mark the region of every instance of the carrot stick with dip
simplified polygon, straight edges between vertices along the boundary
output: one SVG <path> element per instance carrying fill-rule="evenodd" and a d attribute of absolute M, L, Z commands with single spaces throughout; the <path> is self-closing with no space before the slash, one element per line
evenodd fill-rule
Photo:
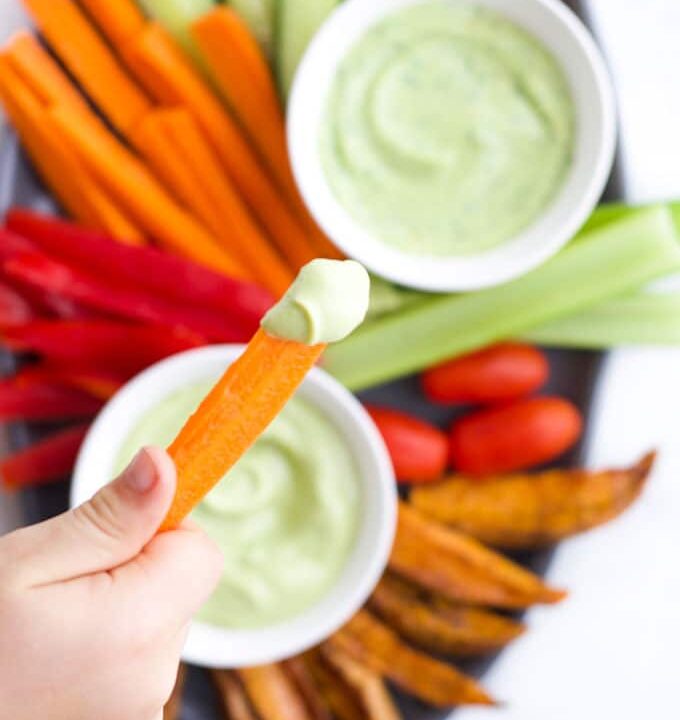
<path fill-rule="evenodd" d="M 160 530 L 174 529 L 238 460 L 279 413 L 324 351 L 326 345 L 346 337 L 362 322 L 368 307 L 369 279 L 363 267 L 356 262 L 317 259 L 305 266 L 283 297 L 264 317 L 258 330 L 239 359 L 231 365 L 186 423 L 168 449 L 177 469 L 177 491 L 171 507 Z"/>

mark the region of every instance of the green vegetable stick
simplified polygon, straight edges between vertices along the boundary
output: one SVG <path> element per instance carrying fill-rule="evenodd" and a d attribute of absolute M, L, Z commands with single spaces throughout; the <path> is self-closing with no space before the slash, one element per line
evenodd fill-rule
<path fill-rule="evenodd" d="M 517 336 L 532 328 L 634 290 L 656 277 L 680 269 L 680 244 L 671 215 L 666 208 L 642 209 L 592 231 L 535 270 L 503 285 L 463 295 L 436 296 L 369 324 L 326 352 L 324 368 L 351 389 L 358 390 L 389 381 L 502 339 Z"/>
<path fill-rule="evenodd" d="M 610 300 L 564 318 L 542 325 L 523 334 L 523 339 L 540 345 L 586 349 L 601 349 L 629 345 L 680 345 L 680 293 L 642 291 L 634 295 Z"/>

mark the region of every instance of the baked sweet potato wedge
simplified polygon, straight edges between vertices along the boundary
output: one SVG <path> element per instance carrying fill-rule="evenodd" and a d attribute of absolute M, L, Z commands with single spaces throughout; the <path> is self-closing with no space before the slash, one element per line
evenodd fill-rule
<path fill-rule="evenodd" d="M 297 656 L 281 663 L 284 669 L 292 680 L 303 699 L 312 720 L 333 720 L 333 715 L 319 686 L 312 675 L 304 660 L 301 656 Z"/>
<path fill-rule="evenodd" d="M 535 474 L 518 474 L 486 478 L 482 481 L 462 476 L 453 477 L 438 484 L 413 488 L 410 498 L 412 505 L 427 516 L 454 527 L 486 544 L 507 549 L 533 548 L 553 544 L 567 537 L 608 522 L 622 513 L 640 496 L 654 463 L 655 453 L 649 453 L 632 467 L 595 472 L 583 470 L 552 470 Z"/>
<path fill-rule="evenodd" d="M 163 720 L 178 720 L 180 714 L 183 692 L 187 669 L 184 664 L 180 664 L 175 685 L 171 695 L 163 710 Z"/>
<path fill-rule="evenodd" d="M 406 645 L 395 632 L 366 610 L 361 610 L 339 631 L 326 641 L 322 649 L 325 653 L 342 653 L 388 679 L 410 694 L 431 705 L 438 707 L 446 707 L 471 704 L 492 705 L 493 701 L 474 680 L 448 665 Z"/>
<path fill-rule="evenodd" d="M 402 502 L 399 509 L 398 527 L 389 565 L 393 571 L 423 587 L 458 602 L 476 605 L 515 609 L 524 608 L 540 603 L 554 603 L 563 599 L 567 593 L 548 587 L 539 577 L 499 554 L 485 547 L 474 539 L 427 517 L 413 507 Z"/>
<path fill-rule="evenodd" d="M 324 697 L 336 720 L 369 720 L 358 698 L 346 681 L 336 672 L 323 655 L 320 648 L 316 648 L 304 654 L 303 659 L 307 668 Z"/>
<path fill-rule="evenodd" d="M 439 601 L 419 591 L 416 587 L 393 576 L 387 574 L 376 588 L 369 602 L 370 609 L 408 641 L 429 652 L 465 657 L 483 656 L 499 650 L 524 632 L 524 625 L 509 618 L 484 609 Z"/>
<path fill-rule="evenodd" d="M 240 669 L 235 672 L 243 684 L 246 694 L 258 716 L 266 720 L 313 720 L 298 689 L 292 679 L 281 664 L 271 664 L 262 666 Z"/>
<path fill-rule="evenodd" d="M 221 705 L 225 720 L 258 720 L 258 716 L 253 709 L 243 686 L 233 671 L 221 670 L 216 670 L 212 672 L 212 677 L 219 694 Z"/>
<path fill-rule="evenodd" d="M 348 655 L 330 646 L 326 646 L 323 651 L 327 661 L 340 678 L 345 682 L 359 702 L 362 713 L 362 716 L 354 716 L 353 720 L 401 720 L 401 715 L 381 676 L 377 674 L 364 665 L 355 661 Z"/>

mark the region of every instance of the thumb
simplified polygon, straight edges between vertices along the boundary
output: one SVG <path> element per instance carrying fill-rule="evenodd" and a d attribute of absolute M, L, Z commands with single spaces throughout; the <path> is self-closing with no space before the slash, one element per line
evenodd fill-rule
<path fill-rule="evenodd" d="M 174 464 L 166 452 L 158 448 L 146 448 L 140 451 L 122 474 L 102 489 L 88 502 L 58 517 L 16 533 L 21 555 L 25 558 L 24 566 L 29 566 L 30 585 L 57 582 L 111 569 L 136 557 L 155 534 L 168 510 L 175 491 L 176 477 Z"/>

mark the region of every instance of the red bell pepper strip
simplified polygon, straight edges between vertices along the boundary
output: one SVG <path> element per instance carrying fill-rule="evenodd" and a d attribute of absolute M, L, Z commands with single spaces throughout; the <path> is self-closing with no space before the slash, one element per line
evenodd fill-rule
<path fill-rule="evenodd" d="M 6 329 L 2 334 L 4 344 L 16 351 L 34 352 L 55 363 L 70 364 L 77 368 L 92 368 L 129 377 L 157 361 L 175 353 L 204 345 L 204 339 L 187 331 L 153 325 L 136 325 L 110 320 L 44 320 L 32 322 L 20 327 Z"/>
<path fill-rule="evenodd" d="M 73 469 L 77 455 L 88 429 L 87 423 L 62 430 L 21 450 L 5 457 L 0 463 L 0 478 L 6 489 L 16 489 L 46 484 L 67 476 Z"/>
<path fill-rule="evenodd" d="M 13 255 L 19 252 L 25 252 L 38 249 L 36 244 L 22 235 L 4 228 L 0 227 L 0 259 L 4 259 Z"/>
<path fill-rule="evenodd" d="M 87 417 L 93 416 L 102 406 L 103 402 L 82 391 L 57 385 L 47 384 L 20 385 L 13 379 L 0 381 L 0 420 L 7 421 L 41 421 Z"/>
<path fill-rule="evenodd" d="M 240 320 L 234 320 L 221 311 L 215 312 L 209 309 L 187 306 L 160 298 L 154 294 L 139 290 L 110 285 L 104 280 L 50 258 L 38 252 L 22 252 L 4 261 L 2 266 L 5 274 L 11 279 L 21 284 L 34 287 L 97 310 L 135 320 L 140 320 L 173 327 L 182 327 L 199 333 L 212 340 L 223 342 L 242 342 L 248 340 L 255 329 L 251 324 L 244 326 Z"/>
<path fill-rule="evenodd" d="M 0 282 L 0 327 L 10 327 L 23 324 L 35 318 L 35 313 L 30 303 L 15 289 L 6 283 Z"/>
<path fill-rule="evenodd" d="M 159 297 L 185 304 L 220 310 L 232 317 L 239 317 L 253 328 L 274 300 L 272 294 L 256 284 L 232 279 L 178 256 L 150 247 L 135 247 L 124 244 L 101 233 L 80 227 L 56 218 L 17 208 L 8 212 L 6 222 L 9 229 L 33 241 L 48 254 L 62 260 L 70 265 L 107 278 L 110 283 L 155 292 Z"/>
<path fill-rule="evenodd" d="M 56 384 L 79 389 L 99 399 L 107 400 L 128 380 L 130 376 L 104 370 L 100 368 L 78 368 L 71 365 L 65 366 L 42 362 L 38 362 L 23 367 L 14 377 L 18 385 L 46 384 Z"/>

